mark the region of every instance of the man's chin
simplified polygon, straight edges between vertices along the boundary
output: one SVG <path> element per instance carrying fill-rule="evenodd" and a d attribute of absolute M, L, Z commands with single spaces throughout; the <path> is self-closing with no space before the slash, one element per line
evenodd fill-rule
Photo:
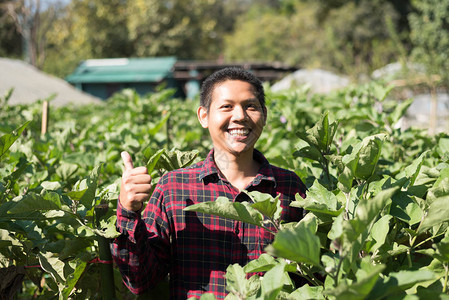
<path fill-rule="evenodd" d="M 246 146 L 244 147 L 236 147 L 229 149 L 228 153 L 229 153 L 237 157 L 243 156 L 246 154 L 251 153 L 252 155 L 253 151 L 253 147 Z"/>

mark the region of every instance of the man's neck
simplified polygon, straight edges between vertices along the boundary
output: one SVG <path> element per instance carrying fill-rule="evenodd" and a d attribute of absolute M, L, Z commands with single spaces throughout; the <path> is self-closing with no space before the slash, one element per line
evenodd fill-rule
<path fill-rule="evenodd" d="M 219 152 L 215 151 L 214 158 L 216 164 L 219 170 L 224 177 L 234 186 L 240 190 L 243 190 L 254 178 L 257 174 L 260 167 L 260 163 L 253 159 L 253 150 L 242 153 L 238 156 L 225 152 Z"/>

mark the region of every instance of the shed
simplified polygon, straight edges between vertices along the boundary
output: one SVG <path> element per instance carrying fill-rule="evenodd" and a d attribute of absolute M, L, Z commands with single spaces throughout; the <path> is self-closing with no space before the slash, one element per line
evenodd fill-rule
<path fill-rule="evenodd" d="M 165 81 L 166 87 L 179 88 L 177 82 L 173 78 L 173 67 L 177 60 L 175 57 L 154 57 L 150 58 L 123 58 L 101 59 L 89 59 L 84 61 L 77 67 L 73 73 L 66 77 L 66 80 L 78 89 L 105 100 L 113 94 L 125 88 L 130 88 L 135 89 L 137 93 L 143 95 L 154 91 L 155 87 Z"/>

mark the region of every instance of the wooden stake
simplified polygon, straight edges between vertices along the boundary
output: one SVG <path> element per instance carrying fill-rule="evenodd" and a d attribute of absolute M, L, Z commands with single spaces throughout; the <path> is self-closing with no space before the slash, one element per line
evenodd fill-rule
<path fill-rule="evenodd" d="M 44 101 L 43 104 L 42 116 L 41 133 L 43 135 L 47 133 L 48 128 L 49 110 L 49 105 L 48 101 Z"/>

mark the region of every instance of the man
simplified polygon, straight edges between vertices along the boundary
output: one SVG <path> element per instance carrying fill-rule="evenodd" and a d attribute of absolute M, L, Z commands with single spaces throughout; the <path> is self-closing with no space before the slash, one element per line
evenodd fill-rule
<path fill-rule="evenodd" d="M 202 85 L 200 105 L 197 112 L 200 124 L 209 131 L 214 146 L 205 160 L 187 168 L 169 172 L 160 179 L 141 217 L 140 213 L 151 189 L 151 178 L 144 167 L 134 168 L 129 154 L 122 153 L 125 166 L 117 211 L 117 228 L 122 234 L 113 242 L 112 249 L 113 256 L 122 274 L 125 283 L 132 292 L 138 294 L 153 286 L 169 273 L 170 279 L 170 295 L 172 299 L 198 298 L 204 293 L 211 292 L 218 298 L 225 298 L 226 294 L 224 273 L 230 264 L 238 263 L 244 265 L 250 260 L 258 258 L 265 248 L 273 239 L 273 234 L 256 226 L 205 214 L 182 211 L 185 207 L 197 203 L 215 200 L 219 195 L 238 201 L 250 201 L 244 190 L 268 193 L 275 197 L 279 193 L 283 210 L 282 218 L 287 221 L 299 221 L 303 211 L 288 206 L 298 193 L 305 198 L 305 186 L 295 173 L 270 165 L 263 155 L 253 148 L 266 122 L 267 112 L 263 87 L 260 81 L 251 73 L 239 68 L 225 68 L 209 76 Z"/>

